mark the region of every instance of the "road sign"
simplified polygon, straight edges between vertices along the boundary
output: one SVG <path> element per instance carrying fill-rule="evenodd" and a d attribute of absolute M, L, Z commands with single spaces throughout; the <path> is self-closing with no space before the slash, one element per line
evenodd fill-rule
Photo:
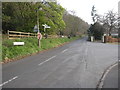
<path fill-rule="evenodd" d="M 34 30 L 34 32 L 38 32 L 38 30 Z"/>
<path fill-rule="evenodd" d="M 45 27 L 43 28 L 49 28 L 51 27 L 46 24 L 41 25 Z"/>
<path fill-rule="evenodd" d="M 46 26 L 46 28 L 50 28 L 50 26 Z"/>
<path fill-rule="evenodd" d="M 36 25 L 35 24 L 34 29 L 37 29 L 39 27 Z"/>
<path fill-rule="evenodd" d="M 39 31 L 38 34 L 37 38 L 41 40 L 42 39 L 42 35 Z"/>
<path fill-rule="evenodd" d="M 34 32 L 38 32 L 38 26 L 36 24 L 34 27 L 34 31 L 33 29 Z"/>
<path fill-rule="evenodd" d="M 21 45 L 19 46 L 24 45 L 24 42 L 13 42 L 13 45 L 17 46 L 15 45 Z"/>

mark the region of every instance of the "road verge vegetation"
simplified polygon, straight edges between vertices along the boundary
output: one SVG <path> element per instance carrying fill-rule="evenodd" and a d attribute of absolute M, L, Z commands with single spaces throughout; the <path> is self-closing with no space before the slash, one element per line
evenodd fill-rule
<path fill-rule="evenodd" d="M 72 41 L 77 39 L 81 37 L 73 37 L 69 39 L 67 38 L 54 38 L 42 39 L 41 42 L 41 48 L 38 47 L 38 40 L 35 38 L 27 38 L 23 39 L 9 40 L 8 39 L 4 40 L 3 39 L 2 46 L 2 61 L 1 61 L 2 63 L 9 62 L 15 60 L 17 60 L 30 55 L 35 54 L 41 51 L 47 50 L 51 48 L 58 47 L 60 45 L 64 44 L 64 43 Z M 13 42 L 23 42 L 26 44 L 23 46 L 15 46 L 14 47 Z"/>

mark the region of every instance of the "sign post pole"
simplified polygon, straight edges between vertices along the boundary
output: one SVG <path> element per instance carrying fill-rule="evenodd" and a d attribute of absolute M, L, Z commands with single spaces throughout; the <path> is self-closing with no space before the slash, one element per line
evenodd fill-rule
<path fill-rule="evenodd" d="M 38 31 L 38 46 L 40 49 L 40 33 Z"/>
<path fill-rule="evenodd" d="M 37 36 L 38 40 L 38 46 L 40 49 L 41 44 L 40 46 L 40 40 L 42 39 L 42 35 L 39 31 L 38 33 L 38 38 Z"/>
<path fill-rule="evenodd" d="M 43 9 L 41 8 L 40 7 L 37 11 L 37 24 L 38 36 L 38 47 L 40 47 L 40 40 L 42 36 L 39 30 L 39 18 L 38 13 L 39 15 L 38 11 Z"/>
<path fill-rule="evenodd" d="M 34 28 L 34 32 L 37 32 L 38 46 L 39 48 L 40 46 L 40 40 L 42 39 L 42 35 L 39 30 L 38 25 L 35 25 Z"/>

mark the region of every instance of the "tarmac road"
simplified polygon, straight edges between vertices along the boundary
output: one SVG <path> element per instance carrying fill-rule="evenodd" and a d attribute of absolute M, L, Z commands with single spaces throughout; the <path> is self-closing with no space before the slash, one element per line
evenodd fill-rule
<path fill-rule="evenodd" d="M 104 88 L 118 88 L 119 87 L 120 89 L 120 85 L 118 85 L 118 81 L 119 79 L 120 80 L 119 78 L 118 80 L 118 77 L 120 78 L 119 76 L 120 74 L 120 71 L 117 71 L 120 70 L 120 69 L 119 69 L 118 69 L 118 65 L 115 66 L 111 69 L 110 70 L 107 74 L 104 80 L 103 87 Z M 119 74 L 118 74 L 118 73 L 119 73 Z"/>
<path fill-rule="evenodd" d="M 28 57 L 18 61 L 13 62 L 6 64 L 3 65 L 3 70 L 2 68 L 3 74 L 3 81 L 0 85 L 1 87 L 6 88 L 96 88 L 97 85 L 105 69 L 109 66 L 118 61 L 118 45 L 108 44 L 93 42 L 88 42 L 86 37 L 72 42 L 61 47 L 55 48 L 51 50 Z"/>

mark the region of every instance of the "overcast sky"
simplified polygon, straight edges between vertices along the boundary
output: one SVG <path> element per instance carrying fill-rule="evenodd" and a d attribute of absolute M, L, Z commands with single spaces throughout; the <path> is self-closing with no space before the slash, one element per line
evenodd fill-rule
<path fill-rule="evenodd" d="M 76 13 L 76 15 L 83 19 L 85 21 L 89 23 L 89 24 L 92 23 L 91 14 L 91 10 L 93 5 L 94 5 L 96 9 L 98 14 L 103 15 L 105 14 L 103 13 L 107 13 L 109 10 L 113 10 L 114 12 L 118 12 L 118 3 L 120 0 L 57 0 L 59 3 L 60 4 L 69 11 L 70 10 L 74 10 Z"/>

